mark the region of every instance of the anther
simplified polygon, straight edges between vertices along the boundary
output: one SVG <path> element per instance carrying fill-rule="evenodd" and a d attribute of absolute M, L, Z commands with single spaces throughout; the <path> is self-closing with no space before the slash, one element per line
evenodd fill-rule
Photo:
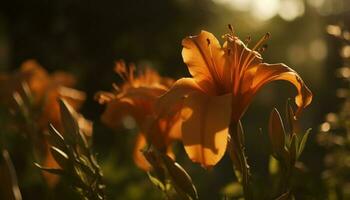
<path fill-rule="evenodd" d="M 207 38 L 207 43 L 209 47 L 210 44 L 210 40 L 211 39 Z"/>
<path fill-rule="evenodd" d="M 252 50 L 254 51 L 258 49 L 264 42 L 270 38 L 271 34 L 270 33 L 266 33 L 256 44 Z"/>
<path fill-rule="evenodd" d="M 117 84 L 113 83 L 112 85 L 112 89 L 113 88 L 115 92 L 119 92 L 120 90 L 119 86 Z"/>
<path fill-rule="evenodd" d="M 234 31 L 232 25 L 230 24 L 228 24 L 228 27 L 232 35 L 234 35 Z"/>
<path fill-rule="evenodd" d="M 265 44 L 260 48 L 259 47 L 258 52 L 261 53 L 262 53 L 267 50 L 268 46 L 269 45 Z"/>

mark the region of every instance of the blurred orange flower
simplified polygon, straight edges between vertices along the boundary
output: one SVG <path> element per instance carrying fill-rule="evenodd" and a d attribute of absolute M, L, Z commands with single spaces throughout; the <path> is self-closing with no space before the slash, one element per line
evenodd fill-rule
<path fill-rule="evenodd" d="M 234 35 L 232 28 L 230 33 L 223 36 L 226 40 L 222 47 L 213 34 L 203 31 L 198 35 L 185 38 L 182 42 L 183 47 L 182 54 L 184 62 L 186 63 L 192 78 L 184 78 L 177 80 L 169 92 L 162 96 L 159 101 L 157 107 L 162 111 L 175 105 L 184 105 L 181 114 L 183 122 L 182 127 L 182 139 L 187 153 L 192 161 L 200 163 L 204 167 L 210 167 L 216 164 L 223 156 L 226 150 L 228 133 L 228 127 L 230 123 L 237 123 L 245 112 L 258 90 L 267 83 L 277 80 L 284 80 L 293 84 L 297 89 L 298 93 L 295 99 L 298 108 L 297 115 L 312 101 L 312 95 L 310 91 L 296 72 L 282 63 L 274 64 L 263 63 L 260 51 L 264 48 L 263 44 L 268 38 L 270 34 L 266 34 L 251 50 L 239 38 Z"/>
<path fill-rule="evenodd" d="M 147 171 L 150 170 L 150 166 L 142 154 L 141 150 L 146 147 L 147 142 L 153 145 L 159 150 L 173 157 L 171 146 L 170 145 L 173 140 L 180 138 L 181 134 L 180 130 L 180 115 L 178 114 L 160 118 L 155 115 L 155 110 L 154 108 L 156 100 L 168 90 L 173 81 L 171 79 L 160 77 L 156 71 L 147 68 L 141 73 L 134 77 L 135 70 L 135 66 L 131 64 L 128 68 L 123 61 L 117 61 L 115 68 L 116 73 L 125 81 L 120 87 L 114 85 L 115 90 L 113 93 L 105 92 L 100 92 L 96 94 L 96 99 L 102 104 L 107 104 L 106 109 L 101 117 L 102 122 L 112 128 L 117 128 L 126 116 L 131 116 L 136 122 L 140 131 L 136 138 L 133 157 L 137 166 Z"/>
<path fill-rule="evenodd" d="M 60 118 L 60 114 L 58 98 L 62 98 L 68 102 L 74 109 L 78 109 L 81 106 L 85 99 L 85 93 L 71 88 L 69 88 L 75 85 L 75 78 L 70 74 L 62 72 L 56 72 L 51 75 L 49 75 L 47 71 L 34 60 L 26 60 L 21 66 L 19 70 L 12 75 L 8 74 L 0 74 L 0 104 L 4 106 L 8 107 L 12 110 L 16 110 L 20 109 L 16 105 L 15 98 L 20 98 L 24 101 L 25 97 L 29 92 L 33 107 L 31 111 L 36 113 L 31 113 L 32 120 L 36 126 L 40 135 L 34 136 L 29 136 L 29 138 L 37 138 L 38 141 L 33 141 L 35 145 L 36 151 L 42 153 L 44 158 L 44 165 L 54 169 L 58 167 L 50 152 L 48 142 L 43 133 L 48 130 L 48 124 L 50 123 L 54 125 L 58 130 L 62 131 L 62 126 Z M 91 123 L 83 118 L 79 117 L 78 120 L 87 134 L 91 134 Z M 44 173 L 46 179 L 49 185 L 53 186 L 57 181 L 57 177 L 47 173 Z M 35 130 L 26 130 L 31 134 L 39 134 L 37 133 L 31 133 Z M 21 124 L 16 126 L 22 126 Z"/>
<path fill-rule="evenodd" d="M 21 66 L 19 71 L 12 75 L 6 74 L 0 74 L 0 103 L 4 105 L 10 106 L 10 108 L 15 109 L 13 96 L 15 92 L 22 96 L 26 95 L 22 85 L 25 84 L 28 88 L 33 99 L 33 103 L 35 107 L 39 107 L 40 110 L 38 122 L 40 128 L 47 129 L 48 123 L 52 123 L 56 128 L 60 129 L 60 118 L 59 105 L 57 101 L 58 98 L 63 98 L 77 110 L 85 100 L 85 93 L 71 88 L 69 88 L 74 86 L 76 82 L 74 77 L 70 74 L 62 72 L 56 72 L 51 75 L 48 74 L 47 71 L 34 60 L 26 60 Z"/>

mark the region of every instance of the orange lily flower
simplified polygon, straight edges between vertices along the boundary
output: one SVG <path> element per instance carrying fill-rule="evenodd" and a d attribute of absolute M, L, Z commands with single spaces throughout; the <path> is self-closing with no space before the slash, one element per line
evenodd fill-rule
<path fill-rule="evenodd" d="M 142 73 L 135 77 L 134 76 L 135 66 L 131 64 L 128 68 L 123 61 L 118 61 L 115 66 L 115 70 L 125 82 L 119 87 L 115 85 L 115 90 L 113 93 L 105 92 L 100 92 L 96 94 L 96 99 L 102 104 L 107 103 L 106 109 L 101 117 L 102 122 L 112 128 L 117 128 L 125 116 L 131 116 L 136 122 L 140 130 L 135 142 L 133 157 L 137 166 L 146 171 L 150 170 L 150 166 L 144 157 L 141 151 L 145 148 L 148 142 L 150 143 L 159 150 L 173 157 L 172 151 L 169 144 L 174 140 L 179 138 L 181 134 L 180 130 L 180 114 L 173 115 L 162 118 L 157 118 L 154 107 L 156 100 L 168 90 L 173 82 L 171 79 L 161 77 L 154 71 L 148 68 Z"/>
<path fill-rule="evenodd" d="M 60 118 L 59 105 L 57 101 L 58 98 L 62 98 L 69 102 L 75 109 L 79 108 L 85 100 L 85 93 L 71 88 L 69 88 L 75 85 L 75 78 L 70 74 L 62 72 L 56 72 L 51 75 L 49 75 L 47 71 L 34 60 L 27 60 L 21 65 L 20 70 L 13 75 L 3 74 L 0 75 L 0 103 L 6 106 L 10 106 L 14 110 L 13 94 L 17 93 L 21 96 L 25 95 L 22 85 L 24 83 L 27 85 L 33 99 L 33 103 L 35 107 L 39 107 L 41 111 L 39 114 L 38 124 L 41 129 L 47 129 L 48 123 L 52 123 L 56 128 L 60 129 Z"/>
<path fill-rule="evenodd" d="M 229 124 L 233 123 L 237 124 L 240 119 L 247 109 L 259 89 L 266 84 L 272 81 L 279 80 L 284 80 L 293 84 L 296 88 L 298 92 L 295 101 L 298 107 L 297 115 L 312 101 L 312 94 L 298 74 L 293 70 L 282 63 L 274 64 L 263 63 L 260 53 L 263 44 L 268 38 L 270 34 L 266 34 L 251 50 L 236 36 L 235 36 L 231 28 L 231 33 L 225 35 L 226 41 L 222 47 L 213 34 L 203 31 L 198 35 L 185 38 L 182 42 L 183 47 L 182 56 L 185 63 L 186 63 L 192 78 L 182 78 L 176 81 L 171 90 L 161 97 L 158 103 L 158 108 L 162 111 L 175 105 L 182 105 L 183 107 L 181 114 L 183 122 L 182 127 L 182 140 L 184 144 L 186 152 L 192 161 L 199 163 L 204 167 L 209 168 L 216 164 L 223 156 L 226 150 Z"/>
<path fill-rule="evenodd" d="M 33 102 L 33 106 L 36 113 L 31 113 L 34 118 L 32 119 L 37 125 L 39 133 L 40 134 L 48 130 L 48 124 L 52 123 L 58 130 L 62 132 L 62 126 L 60 118 L 60 114 L 58 98 L 62 98 L 68 102 L 74 109 L 78 109 L 85 100 L 85 93 L 71 88 L 69 88 L 75 85 L 75 78 L 70 74 L 62 72 L 56 72 L 51 75 L 41 66 L 34 60 L 28 60 L 23 62 L 18 72 L 16 72 L 12 75 L 6 74 L 0 74 L 0 104 L 4 106 L 8 106 L 13 110 L 17 109 L 15 102 L 13 97 L 22 98 L 26 95 L 25 88 L 21 85 L 25 84 L 31 95 Z M 58 165 L 52 156 L 49 148 L 48 141 L 44 137 L 44 133 L 38 137 L 32 137 L 40 139 L 37 141 L 33 141 L 35 144 L 36 151 L 42 153 L 44 160 L 44 165 L 53 168 L 59 167 Z M 81 117 L 78 117 L 79 125 L 87 135 L 91 135 L 92 129 L 92 124 Z M 44 172 L 44 176 L 50 186 L 54 186 L 58 182 L 58 177 Z"/>

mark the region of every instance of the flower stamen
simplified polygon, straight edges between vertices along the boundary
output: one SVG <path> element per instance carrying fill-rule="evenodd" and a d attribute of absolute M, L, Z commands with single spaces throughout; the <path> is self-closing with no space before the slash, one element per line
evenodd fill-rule
<path fill-rule="evenodd" d="M 251 41 L 251 36 L 249 35 L 245 40 L 245 44 L 248 48 L 248 46 Z"/>
<path fill-rule="evenodd" d="M 256 44 L 252 49 L 252 51 L 256 51 L 256 49 L 258 49 L 260 47 L 262 47 L 260 46 L 270 38 L 271 34 L 267 32 Z"/>
<path fill-rule="evenodd" d="M 265 48 L 264 42 L 265 42 L 269 39 L 271 35 L 270 33 L 266 33 L 256 44 L 253 48 L 249 53 L 245 60 L 243 66 L 242 64 L 242 69 L 241 74 L 242 76 L 243 70 L 244 72 L 254 59 L 257 54 L 256 52 L 259 52 L 261 45 L 264 50 L 264 48 L 266 49 L 267 45 Z"/>
<path fill-rule="evenodd" d="M 234 30 L 231 24 L 228 24 L 228 28 L 230 31 L 230 33 L 233 37 L 234 35 Z"/>

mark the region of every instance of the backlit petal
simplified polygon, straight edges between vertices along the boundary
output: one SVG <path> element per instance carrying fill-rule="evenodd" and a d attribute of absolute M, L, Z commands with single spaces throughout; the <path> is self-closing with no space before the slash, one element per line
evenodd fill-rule
<path fill-rule="evenodd" d="M 112 128 L 118 127 L 125 116 L 130 115 L 135 119 L 138 124 L 143 124 L 147 116 L 154 114 L 154 105 L 156 101 L 159 96 L 165 93 L 165 90 L 160 88 L 139 87 L 137 88 L 130 88 L 126 91 L 117 95 L 115 99 L 113 99 L 106 103 L 107 104 L 106 109 L 101 118 L 103 123 Z"/>
<path fill-rule="evenodd" d="M 183 118 L 182 133 L 182 137 L 186 152 L 192 161 L 200 163 L 204 167 L 209 168 L 215 165 L 224 155 L 226 148 L 228 133 L 228 127 L 230 119 L 231 109 L 231 101 L 232 97 L 231 94 L 220 96 L 209 96 L 200 92 L 194 92 L 185 99 L 183 108 L 181 113 Z"/>
<path fill-rule="evenodd" d="M 284 80 L 289 82 L 293 84 L 296 88 L 298 92 L 295 98 L 295 101 L 298 107 L 296 114 L 297 117 L 304 108 L 310 104 L 312 100 L 312 93 L 301 78 L 295 71 L 284 64 L 280 63 L 281 64 L 271 64 L 263 63 L 248 70 L 245 75 L 243 82 L 250 83 L 250 89 L 252 89 L 254 94 L 263 86 L 268 83 L 272 81 L 279 80 Z"/>
<path fill-rule="evenodd" d="M 168 134 L 170 139 L 174 140 L 179 139 L 181 139 L 182 135 L 181 126 L 182 128 L 182 119 L 181 121 L 180 117 L 175 116 L 174 118 L 175 118 L 172 123 Z"/>
<path fill-rule="evenodd" d="M 183 101 L 187 95 L 193 92 L 199 91 L 203 92 L 194 79 L 190 78 L 182 78 L 178 80 L 177 80 L 169 91 L 159 98 L 156 104 L 156 109 L 158 114 L 162 116 L 167 115 L 174 115 L 182 105 Z"/>
<path fill-rule="evenodd" d="M 200 87 L 204 90 L 209 93 L 217 94 L 217 90 L 222 90 L 223 85 L 222 85 L 224 66 L 224 52 L 219 42 L 214 35 L 210 33 L 205 31 L 201 31 L 199 35 L 187 37 L 182 42 L 183 47 L 182 54 L 184 62 L 186 63 L 191 74 Z"/>
<path fill-rule="evenodd" d="M 101 117 L 101 121 L 106 125 L 111 128 L 117 128 L 121 123 L 124 116 L 130 115 L 134 117 L 138 117 L 138 116 L 133 106 L 133 102 L 129 100 L 125 99 L 123 100 L 113 100 L 108 103 L 104 112 Z"/>

